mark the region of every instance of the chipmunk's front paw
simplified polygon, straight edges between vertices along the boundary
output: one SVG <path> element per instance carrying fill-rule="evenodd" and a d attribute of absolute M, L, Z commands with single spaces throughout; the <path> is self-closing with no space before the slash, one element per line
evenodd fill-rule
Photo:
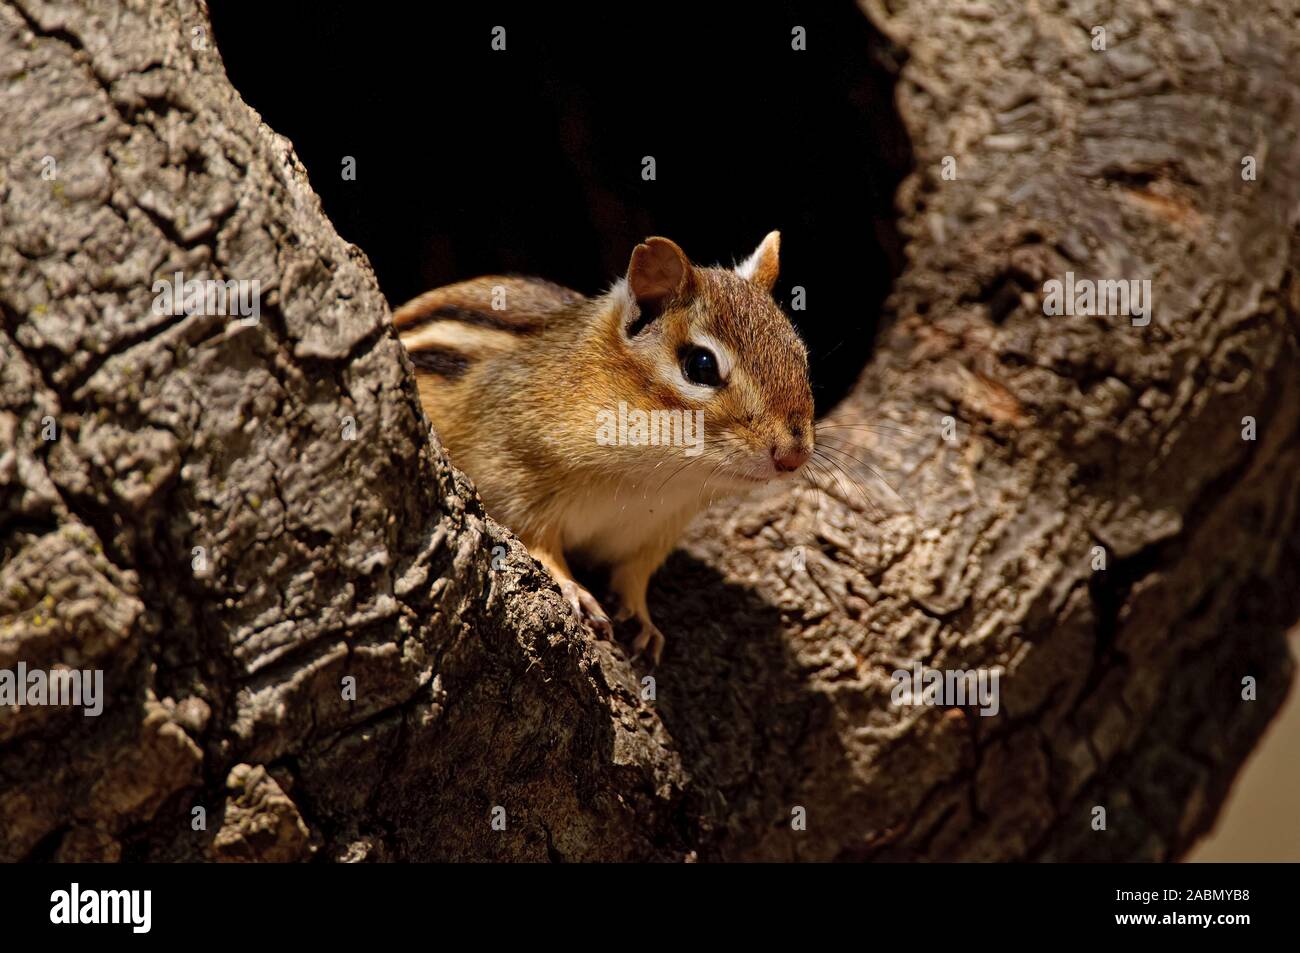
<path fill-rule="evenodd" d="M 632 657 L 637 658 L 648 648 L 653 663 L 656 667 L 660 662 L 666 639 L 655 625 L 647 618 L 640 618 L 641 628 L 633 643 L 634 653 Z"/>
<path fill-rule="evenodd" d="M 598 636 L 612 640 L 613 631 L 611 622 L 598 601 L 589 591 L 572 579 L 567 579 L 560 583 L 561 592 L 571 605 L 578 619 L 588 625 Z"/>

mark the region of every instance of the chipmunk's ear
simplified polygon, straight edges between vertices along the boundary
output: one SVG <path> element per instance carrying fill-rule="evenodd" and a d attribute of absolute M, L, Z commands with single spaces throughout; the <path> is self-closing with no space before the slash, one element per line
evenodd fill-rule
<path fill-rule="evenodd" d="M 632 254 L 627 275 L 628 284 L 634 298 L 639 302 L 658 302 L 687 290 L 692 278 L 692 268 L 685 254 L 677 244 L 668 239 L 660 237 L 650 237 L 643 243 L 637 245 Z"/>
<path fill-rule="evenodd" d="M 693 285 L 693 269 L 684 252 L 676 243 L 661 237 L 651 237 L 633 249 L 627 273 L 628 288 L 637 305 L 637 314 L 627 329 L 628 336 L 633 337 L 660 314 L 666 301 L 689 293 Z"/>
<path fill-rule="evenodd" d="M 770 292 L 776 283 L 779 270 L 780 233 L 774 230 L 768 233 L 754 252 L 743 262 L 734 268 L 737 274 Z"/>

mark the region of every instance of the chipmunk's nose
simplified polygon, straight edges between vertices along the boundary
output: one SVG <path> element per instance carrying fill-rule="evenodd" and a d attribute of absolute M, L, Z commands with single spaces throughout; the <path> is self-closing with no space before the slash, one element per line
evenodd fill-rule
<path fill-rule="evenodd" d="M 771 453 L 776 469 L 781 472 L 792 472 L 798 470 L 809 458 L 811 454 L 810 450 L 802 445 L 797 444 L 785 450 L 774 445 L 771 449 Z"/>

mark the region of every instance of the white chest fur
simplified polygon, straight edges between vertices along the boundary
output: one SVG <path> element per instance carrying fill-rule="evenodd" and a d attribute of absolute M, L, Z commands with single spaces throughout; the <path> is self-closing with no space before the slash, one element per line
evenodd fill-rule
<path fill-rule="evenodd" d="M 588 493 L 580 491 L 564 504 L 562 520 L 565 551 L 578 552 L 600 563 L 616 563 L 654 546 L 670 546 L 691 518 L 710 503 L 710 490 L 693 481 L 673 487 L 673 480 L 658 476 L 638 485 L 628 483 L 613 487 L 592 487 Z"/>

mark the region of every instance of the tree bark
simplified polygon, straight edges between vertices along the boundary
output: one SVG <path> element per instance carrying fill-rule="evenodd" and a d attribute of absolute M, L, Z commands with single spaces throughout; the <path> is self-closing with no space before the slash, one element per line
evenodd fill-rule
<path fill-rule="evenodd" d="M 1300 457 L 1296 260 L 1300 110 L 1292 65 L 1300 51 L 1293 4 L 1256 4 L 1264 30 L 1236 9 L 1137 0 L 1104 19 L 1081 0 L 1054 11 L 1011 5 L 995 14 L 945 1 L 864 4 L 902 63 L 897 104 L 916 156 L 898 200 L 908 255 L 873 362 L 824 435 L 844 469 L 807 488 L 711 512 L 657 576 L 651 598 L 669 653 L 653 674 L 575 624 L 553 583 L 509 533 L 485 517 L 469 480 L 449 466 L 419 409 L 411 374 L 365 256 L 334 234 L 289 143 L 262 124 L 227 82 L 200 3 L 0 0 L 0 667 L 103 668 L 108 700 L 99 718 L 48 707 L 0 711 L 0 859 L 1171 859 L 1211 824 L 1234 775 L 1285 694 L 1293 672 L 1282 634 L 1295 619 Z M 1080 277 L 1152 279 L 1152 321 L 1044 315 L 1042 285 L 1071 271 Z M 914 665 L 999 672 L 1000 714 L 892 704 L 893 671 Z M 261 322 L 155 313 L 153 283 L 179 271 L 188 277 L 260 281 Z"/>

